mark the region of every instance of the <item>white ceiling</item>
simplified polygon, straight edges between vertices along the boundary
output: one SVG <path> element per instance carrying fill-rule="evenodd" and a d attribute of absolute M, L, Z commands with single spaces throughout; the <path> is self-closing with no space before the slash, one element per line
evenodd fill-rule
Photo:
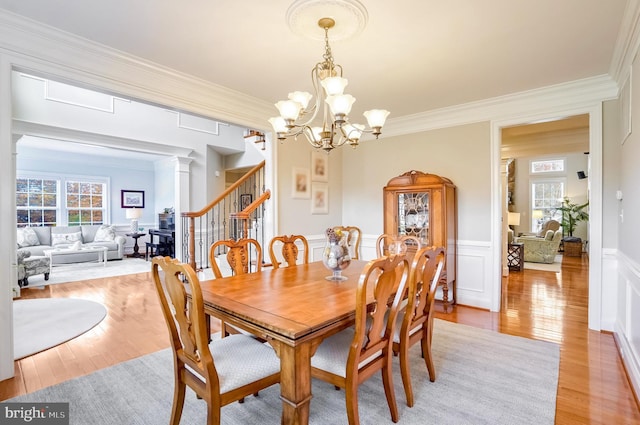
<path fill-rule="evenodd" d="M 357 99 L 352 116 L 372 107 L 391 110 L 391 118 L 605 74 L 610 70 L 627 0 L 405 0 L 398 2 L 383 0 L 363 0 L 368 12 L 368 23 L 362 32 L 350 40 L 331 42 L 334 56 L 350 83 L 347 91 Z M 285 14 L 293 0 L 192 0 L 185 2 L 166 0 L 66 0 L 62 3 L 49 0 L 0 0 L 0 7 L 128 53 L 271 102 L 282 100 L 292 90 L 312 91 L 309 70 L 323 57 L 323 43 L 293 34 L 286 24 Z"/>

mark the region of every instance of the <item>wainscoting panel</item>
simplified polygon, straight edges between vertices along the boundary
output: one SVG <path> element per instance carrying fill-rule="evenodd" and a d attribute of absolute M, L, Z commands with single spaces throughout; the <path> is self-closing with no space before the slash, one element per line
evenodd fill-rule
<path fill-rule="evenodd" d="M 640 266 L 622 253 L 618 253 L 617 274 L 613 273 L 610 275 L 615 279 L 604 279 L 602 288 L 618 286 L 614 291 L 614 295 L 617 302 L 617 311 L 614 329 L 614 337 L 618 345 L 620 354 L 623 361 L 631 383 L 636 396 L 640 394 Z M 603 270 L 607 270 L 606 261 Z"/>

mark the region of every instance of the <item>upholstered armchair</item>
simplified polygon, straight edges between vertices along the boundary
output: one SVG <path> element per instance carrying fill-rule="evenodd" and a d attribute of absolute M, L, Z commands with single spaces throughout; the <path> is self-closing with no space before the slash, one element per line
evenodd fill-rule
<path fill-rule="evenodd" d="M 44 279 L 48 281 L 50 270 L 50 258 L 43 256 L 31 256 L 31 252 L 27 251 L 18 251 L 17 256 L 18 282 L 19 286 L 23 287 L 28 285 L 28 277 L 40 274 L 44 274 Z"/>
<path fill-rule="evenodd" d="M 549 264 L 553 263 L 558 252 L 559 246 L 562 239 L 562 230 L 552 231 L 554 230 L 548 230 L 544 238 L 542 238 L 535 236 L 522 236 L 515 238 L 515 243 L 524 243 L 524 261 L 529 262 L 544 263 Z"/>
<path fill-rule="evenodd" d="M 540 230 L 536 233 L 527 233 L 521 234 L 521 238 L 523 235 L 524 237 L 535 236 L 540 238 L 544 238 L 548 230 L 556 231 L 560 229 L 561 223 L 555 220 L 548 220 L 542 224 Z"/>

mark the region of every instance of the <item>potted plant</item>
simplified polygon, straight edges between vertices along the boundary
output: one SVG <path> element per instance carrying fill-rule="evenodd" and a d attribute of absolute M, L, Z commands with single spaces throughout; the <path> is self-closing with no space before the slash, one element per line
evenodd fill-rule
<path fill-rule="evenodd" d="M 564 198 L 562 206 L 558 208 L 562 213 L 562 218 L 561 225 L 565 234 L 572 238 L 573 238 L 573 233 L 577 224 L 581 221 L 586 221 L 589 219 L 589 215 L 586 210 L 589 204 L 589 202 L 582 204 L 578 204 L 571 202 L 569 198 Z"/>

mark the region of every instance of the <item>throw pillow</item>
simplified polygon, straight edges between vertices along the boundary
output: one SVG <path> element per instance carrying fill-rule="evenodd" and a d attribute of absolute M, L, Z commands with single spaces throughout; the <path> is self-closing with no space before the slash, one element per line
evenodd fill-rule
<path fill-rule="evenodd" d="M 94 243 L 95 242 L 114 241 L 116 235 L 115 230 L 113 225 L 101 225 L 96 232 L 94 239 Z"/>
<path fill-rule="evenodd" d="M 22 228 L 17 228 L 17 243 L 19 247 L 23 247 L 34 246 L 40 245 L 40 243 L 37 235 L 33 229 L 29 227 Z"/>
<path fill-rule="evenodd" d="M 64 244 L 72 244 L 75 242 L 80 241 L 82 244 L 82 236 L 80 231 L 75 233 L 52 233 L 52 246 Z"/>

